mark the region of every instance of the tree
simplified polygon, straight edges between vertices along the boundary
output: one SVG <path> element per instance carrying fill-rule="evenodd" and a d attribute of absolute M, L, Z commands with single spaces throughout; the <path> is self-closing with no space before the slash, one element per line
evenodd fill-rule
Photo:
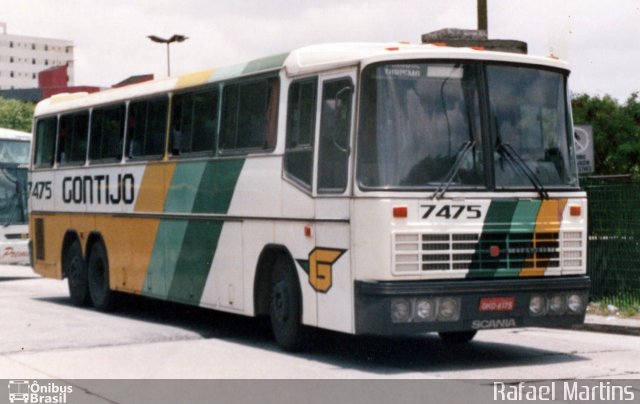
<path fill-rule="evenodd" d="M 5 128 L 19 130 L 27 132 L 31 132 L 34 108 L 33 104 L 14 100 L 10 100 L 0 97 L 0 127 Z"/>
<path fill-rule="evenodd" d="M 574 124 L 589 124 L 593 126 L 594 138 L 594 155 L 596 170 L 596 174 L 606 175 L 621 174 L 631 174 L 635 177 L 640 177 L 640 102 L 638 98 L 638 93 L 633 93 L 624 104 L 620 104 L 614 99 L 607 95 L 603 97 L 581 94 L 574 96 L 572 100 Z"/>

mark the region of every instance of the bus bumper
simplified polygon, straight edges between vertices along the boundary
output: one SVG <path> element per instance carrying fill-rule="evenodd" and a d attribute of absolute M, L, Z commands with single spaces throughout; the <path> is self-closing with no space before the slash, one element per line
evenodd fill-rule
<path fill-rule="evenodd" d="M 449 332 L 501 328 L 509 328 L 535 326 L 563 326 L 584 323 L 590 281 L 587 276 L 568 277 L 521 278 L 511 279 L 424 281 L 355 281 L 355 334 L 388 335 L 413 335 L 428 332 Z"/>

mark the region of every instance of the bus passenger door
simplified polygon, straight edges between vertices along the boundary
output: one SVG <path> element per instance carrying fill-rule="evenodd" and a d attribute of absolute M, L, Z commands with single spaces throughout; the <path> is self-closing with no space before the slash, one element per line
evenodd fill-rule
<path fill-rule="evenodd" d="M 315 191 L 316 199 L 315 220 L 315 248 L 309 258 L 309 282 L 316 291 L 317 301 L 317 319 L 319 327 L 352 333 L 352 302 L 353 286 L 350 265 L 349 199 L 351 184 L 350 180 L 352 148 L 353 118 L 356 70 L 351 70 L 320 77 L 318 112 L 319 125 L 316 135 L 316 160 Z"/>

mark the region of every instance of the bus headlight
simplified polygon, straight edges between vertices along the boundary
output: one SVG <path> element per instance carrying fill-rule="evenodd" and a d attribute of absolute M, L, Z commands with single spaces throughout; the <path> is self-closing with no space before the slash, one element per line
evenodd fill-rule
<path fill-rule="evenodd" d="M 436 306 L 434 300 L 428 299 L 417 299 L 415 306 L 415 313 L 414 320 L 419 322 L 426 321 L 433 321 L 435 318 L 436 310 Z"/>
<path fill-rule="evenodd" d="M 536 316 L 540 316 L 546 314 L 547 306 L 547 302 L 545 297 L 540 295 L 535 295 L 530 298 L 529 310 L 532 315 Z"/>
<path fill-rule="evenodd" d="M 566 299 L 564 295 L 560 294 L 557 294 L 552 296 L 549 300 L 549 308 L 552 314 L 556 314 L 557 315 L 562 314 L 564 313 L 566 308 L 565 303 Z"/>
<path fill-rule="evenodd" d="M 457 321 L 460 316 L 460 298 L 446 297 L 440 299 L 438 307 L 438 319 L 445 321 Z"/>
<path fill-rule="evenodd" d="M 585 300 L 583 295 L 575 294 L 569 294 L 567 297 L 567 307 L 571 313 L 580 314 L 584 313 L 585 307 Z"/>
<path fill-rule="evenodd" d="M 411 305 L 411 301 L 407 299 L 393 299 L 391 302 L 390 315 L 391 313 L 391 319 L 393 323 L 398 323 L 409 322 L 411 319 L 411 314 L 412 310 Z"/>

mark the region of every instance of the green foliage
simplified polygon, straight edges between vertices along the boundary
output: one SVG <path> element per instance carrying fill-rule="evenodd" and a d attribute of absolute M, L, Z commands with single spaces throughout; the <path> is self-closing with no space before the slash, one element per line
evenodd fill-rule
<path fill-rule="evenodd" d="M 580 94 L 573 97 L 572 102 L 573 115 L 575 124 L 589 124 L 593 126 L 594 136 L 594 156 L 597 175 L 632 174 L 635 178 L 640 178 L 640 101 L 637 93 L 633 93 L 623 105 L 608 95 L 603 97 Z"/>
<path fill-rule="evenodd" d="M 31 132 L 34 108 L 33 104 L 14 100 L 8 100 L 0 97 L 0 127 L 5 128 L 18 130 L 27 132 Z"/>

